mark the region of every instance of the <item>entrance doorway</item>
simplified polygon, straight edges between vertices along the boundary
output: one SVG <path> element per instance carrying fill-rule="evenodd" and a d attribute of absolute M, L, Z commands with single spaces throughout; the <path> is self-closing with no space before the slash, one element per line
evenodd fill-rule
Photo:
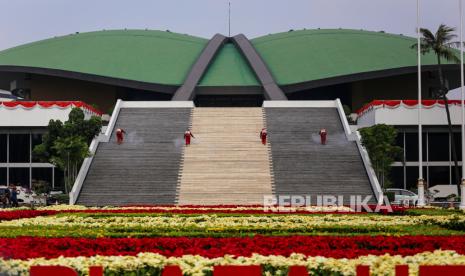
<path fill-rule="evenodd" d="M 263 95 L 198 95 L 194 100 L 195 106 L 198 107 L 261 107 L 264 100 Z"/>

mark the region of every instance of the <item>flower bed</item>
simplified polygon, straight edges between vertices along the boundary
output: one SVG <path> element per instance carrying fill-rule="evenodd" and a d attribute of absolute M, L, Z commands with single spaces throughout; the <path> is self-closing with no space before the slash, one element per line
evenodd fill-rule
<path fill-rule="evenodd" d="M 54 215 L 58 213 L 58 211 L 50 210 L 16 210 L 12 211 L 0 211 L 0 222 L 2 221 L 6 221 L 19 219 L 24 218 L 31 218 L 39 216 L 45 216 Z"/>
<path fill-rule="evenodd" d="M 43 238 L 23 237 L 14 239 L 0 238 L 0 256 L 6 259 L 52 258 L 65 257 L 91 256 L 100 255 L 104 256 L 121 255 L 135 256 L 139 253 L 146 252 L 157 253 L 167 257 L 181 257 L 185 255 L 197 255 L 209 258 L 221 257 L 226 255 L 251 257 L 254 253 L 266 256 L 271 255 L 279 255 L 288 257 L 294 253 L 298 253 L 308 256 L 319 256 L 337 258 L 356 258 L 366 255 L 382 255 L 387 254 L 404 256 L 417 254 L 425 251 L 444 250 L 453 250 L 458 253 L 465 254 L 465 236 L 452 237 L 440 236 L 407 236 L 401 237 L 373 236 L 341 237 L 319 236 L 302 236 L 272 237 L 257 236 L 253 237 L 233 238 L 188 238 L 184 237 L 154 238 L 99 238 L 95 239 L 83 238 Z"/>
<path fill-rule="evenodd" d="M 298 209 L 296 213 L 264 213 L 261 206 L 138 206 L 91 208 L 79 206 L 52 206 L 33 210 L 18 209 L 11 211 L 0 211 L 0 274 L 22 275 L 33 264 L 51 264 L 68 265 L 85 274 L 89 265 L 97 264 L 105 266 L 105 275 L 144 274 L 159 275 L 165 265 L 180 265 L 186 275 L 209 275 L 214 265 L 237 264 L 259 264 L 270 275 L 285 275 L 288 265 L 304 265 L 313 273 L 327 275 L 353 275 L 357 264 L 371 264 L 373 274 L 393 268 L 395 264 L 409 263 L 414 271 L 420 264 L 465 264 L 465 215 L 461 212 L 438 209 L 407 209 L 401 214 L 384 215 L 380 214 L 346 212 L 346 209 Z"/>
<path fill-rule="evenodd" d="M 200 256 L 185 255 L 181 257 L 172 257 L 168 258 L 158 254 L 150 253 L 141 253 L 136 256 L 102 256 L 67 258 L 60 258 L 45 260 L 41 258 L 26 260 L 0 260 L 0 272 L 9 275 L 27 275 L 30 266 L 37 265 L 58 265 L 71 267 L 83 274 L 87 273 L 89 266 L 103 266 L 107 275 L 160 275 L 163 268 L 168 265 L 175 265 L 180 267 L 185 275 L 211 275 L 214 266 L 231 265 L 261 265 L 265 275 L 287 275 L 288 266 L 305 266 L 310 273 L 320 275 L 354 275 L 357 265 L 370 265 L 372 275 L 394 275 L 394 269 L 396 265 L 409 265 L 411 275 L 417 275 L 419 265 L 465 265 L 465 256 L 452 251 L 436 251 L 417 254 L 412 256 L 388 255 L 377 256 L 369 255 L 353 259 L 316 257 L 309 257 L 299 254 L 293 254 L 289 257 L 272 255 L 266 256 L 255 254 L 250 257 L 233 258 L 227 255 L 219 258 L 207 258 Z"/>
<path fill-rule="evenodd" d="M 324 215 L 316 214 L 312 215 L 302 214 L 285 215 L 271 214 L 266 215 L 248 214 L 192 214 L 188 215 L 176 214 L 150 214 L 130 213 L 126 214 L 114 213 L 63 213 L 53 216 L 27 218 L 0 222 L 0 237 L 33 236 L 64 237 L 68 236 L 77 237 L 147 237 L 170 236 L 211 237 L 229 237 L 254 235 L 258 234 L 263 235 L 348 235 L 365 234 L 388 235 L 435 235 L 464 234 L 465 227 L 460 228 L 465 222 L 465 216 L 451 215 L 437 215 L 433 216 L 423 215 L 408 216 L 360 215 L 338 215 L 332 214 Z"/>

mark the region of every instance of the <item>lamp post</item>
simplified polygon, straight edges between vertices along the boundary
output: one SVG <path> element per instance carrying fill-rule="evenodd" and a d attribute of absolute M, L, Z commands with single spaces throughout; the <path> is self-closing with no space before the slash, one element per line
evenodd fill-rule
<path fill-rule="evenodd" d="M 422 160 L 423 156 L 422 151 L 423 150 L 422 143 L 422 118 L 421 114 L 422 110 L 422 104 L 421 99 L 422 101 L 421 88 L 421 43 L 420 34 L 421 36 L 420 27 L 420 0 L 417 0 L 417 47 L 418 81 L 418 106 L 417 104 L 418 112 L 418 135 L 419 157 L 419 177 L 417 181 L 418 195 L 418 201 L 417 205 L 420 207 L 425 206 L 424 188 L 423 169 Z"/>

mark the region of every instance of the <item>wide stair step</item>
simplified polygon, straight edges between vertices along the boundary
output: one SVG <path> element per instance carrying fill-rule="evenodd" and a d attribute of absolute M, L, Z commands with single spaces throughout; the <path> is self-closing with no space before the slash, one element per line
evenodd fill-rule
<path fill-rule="evenodd" d="M 268 153 L 268 147 L 261 144 L 259 134 L 264 125 L 263 108 L 195 108 L 192 117 L 192 128 L 195 138 L 191 146 L 186 147 L 180 183 L 179 198 L 179 204 L 262 204 L 263 196 L 272 194 L 272 179 L 270 167 L 270 157 Z"/>
<path fill-rule="evenodd" d="M 121 128 L 125 129 L 127 133 L 123 145 L 117 145 L 114 131 L 109 143 L 100 143 L 81 191 L 77 203 L 89 206 L 153 204 L 175 204 L 179 171 L 182 163 L 183 141 L 183 133 L 189 125 L 192 108 L 122 108 L 119 115 L 114 129 Z"/>
<path fill-rule="evenodd" d="M 286 108 L 266 108 L 265 112 L 273 160 L 273 168 L 275 191 L 277 196 L 300 195 L 312 196 L 312 205 L 317 203 L 315 197 L 319 195 L 343 195 L 345 204 L 350 204 L 350 195 L 372 196 L 371 204 L 376 202 L 365 168 L 356 144 L 346 138 L 342 124 L 336 108 Z M 321 145 L 319 132 L 323 127 L 328 131 L 327 145 Z"/>

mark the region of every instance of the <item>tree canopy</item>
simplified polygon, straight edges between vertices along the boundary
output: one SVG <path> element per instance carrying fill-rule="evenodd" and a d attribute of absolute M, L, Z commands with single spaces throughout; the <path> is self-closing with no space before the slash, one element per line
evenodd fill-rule
<path fill-rule="evenodd" d="M 390 182 L 387 177 L 389 174 L 392 164 L 397 157 L 401 156 L 403 151 L 401 147 L 395 145 L 395 141 L 397 136 L 397 130 L 392 126 L 381 124 L 359 129 L 362 137 L 361 141 L 363 146 L 367 149 L 373 167 L 378 177 L 385 188 L 389 186 Z"/>
<path fill-rule="evenodd" d="M 94 116 L 86 121 L 84 113 L 80 108 L 73 108 L 69 115 L 68 120 L 64 123 L 59 120 L 50 120 L 47 128 L 47 132 L 42 139 L 42 143 L 36 146 L 33 150 L 34 156 L 43 162 L 50 162 L 65 172 L 65 192 L 68 192 L 77 174 L 78 169 L 84 159 L 90 155 L 88 147 L 94 137 L 99 134 L 102 126 L 102 122 L 100 117 Z"/>

